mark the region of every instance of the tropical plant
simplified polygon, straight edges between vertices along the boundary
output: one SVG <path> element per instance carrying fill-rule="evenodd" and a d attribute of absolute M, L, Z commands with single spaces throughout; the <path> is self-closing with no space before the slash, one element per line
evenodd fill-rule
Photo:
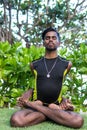
<path fill-rule="evenodd" d="M 11 46 L 8 42 L 4 43 L 0 43 L 0 106 L 3 106 L 4 104 L 4 102 L 14 103 L 15 105 L 16 98 L 21 95 L 23 91 L 25 91 L 31 87 L 35 86 L 34 85 L 33 81 L 33 77 L 31 73 L 29 65 L 31 61 L 38 58 L 42 55 L 43 51 L 42 52 L 43 48 L 39 49 L 34 46 L 32 46 L 29 48 L 23 48 L 20 43 L 17 43 Z"/>
<path fill-rule="evenodd" d="M 69 49 L 69 52 L 66 48 L 61 50 L 60 53 L 62 55 L 68 59 L 72 61 L 73 65 L 68 77 L 67 76 L 67 80 L 64 83 L 65 86 L 68 86 L 66 87 L 67 89 L 67 95 L 65 92 L 65 96 L 70 98 L 75 105 L 76 105 L 76 109 L 77 111 L 83 108 L 85 112 L 86 109 L 87 111 L 87 108 L 84 106 L 87 105 L 87 46 L 86 45 L 82 43 L 80 46 L 81 47 L 75 48 L 77 49 L 73 48 L 71 52 Z M 86 103 L 83 102 L 85 102 L 86 100 Z M 85 80 L 84 78 L 85 76 Z"/>
<path fill-rule="evenodd" d="M 62 41 L 63 42 L 65 46 L 76 46 L 82 42 L 87 43 L 86 38 L 87 38 L 86 31 L 87 11 L 87 7 L 86 9 L 87 4 L 86 0 L 79 0 L 75 1 L 69 0 L 53 0 L 55 1 L 49 0 L 1 0 L 0 3 L 0 7 L 1 11 L 0 13 L 1 27 L 9 32 L 9 34 L 8 39 L 4 38 L 6 40 L 10 39 L 9 43 L 10 41 L 11 43 L 11 34 L 14 35 L 15 39 L 12 40 L 17 41 L 21 41 L 26 42 L 29 44 L 36 44 L 38 45 L 42 43 L 41 40 L 41 33 L 44 29 L 45 28 L 51 26 L 56 27 L 59 32 L 60 32 Z M 1 34 L 0 37 L 2 36 Z"/>
<path fill-rule="evenodd" d="M 30 62 L 31 62 L 34 60 L 39 58 L 44 55 L 44 48 L 42 47 L 32 46 L 29 48 L 25 48 L 21 46 L 21 43 L 18 43 L 11 45 L 10 46 L 8 42 L 5 43 L 1 42 L 0 45 L 0 106 L 2 107 L 11 104 L 11 106 L 14 106 L 16 104 L 16 100 L 23 92 L 28 90 L 29 88 L 33 88 L 35 84 L 33 75 L 32 74 L 29 67 Z M 81 44 L 79 48 L 78 46 L 78 50 L 76 49 L 75 49 L 71 51 L 66 48 L 61 48 L 63 49 L 58 50 L 60 55 L 72 61 L 73 65 L 73 66 L 69 74 L 63 84 L 63 95 L 64 95 L 72 100 L 73 104 L 75 104 L 76 108 L 76 111 L 78 111 L 83 108 L 84 112 L 87 108 L 85 107 L 87 104 L 84 104 L 84 101 L 87 100 L 87 80 L 85 81 L 83 77 L 85 74 L 87 77 L 87 47 L 85 44 Z"/>

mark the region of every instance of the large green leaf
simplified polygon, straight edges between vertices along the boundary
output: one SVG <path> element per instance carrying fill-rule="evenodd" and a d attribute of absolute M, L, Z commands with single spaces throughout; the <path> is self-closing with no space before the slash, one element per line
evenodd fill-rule
<path fill-rule="evenodd" d="M 82 67 L 77 71 L 81 74 L 87 74 L 87 67 Z"/>

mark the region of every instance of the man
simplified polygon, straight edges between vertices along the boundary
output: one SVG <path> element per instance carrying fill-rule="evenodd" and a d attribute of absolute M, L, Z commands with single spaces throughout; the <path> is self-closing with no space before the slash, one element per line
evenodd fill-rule
<path fill-rule="evenodd" d="M 60 44 L 60 37 L 58 32 L 53 28 L 47 28 L 42 34 L 43 44 L 45 48 L 45 56 L 40 59 L 37 60 L 32 62 L 30 66 L 31 66 L 31 69 L 35 76 L 36 82 L 36 87 L 33 92 L 33 95 L 34 101 L 30 102 L 27 97 L 29 96 L 29 93 L 24 94 L 20 99 L 19 97 L 19 104 L 25 107 L 25 108 L 13 114 L 10 121 L 12 127 L 22 127 L 34 125 L 42 122 L 48 119 L 52 120 L 58 124 L 74 128 L 78 128 L 82 127 L 84 121 L 82 117 L 78 114 L 72 111 L 73 110 L 73 106 L 70 102 L 70 101 L 63 98 L 62 99 L 60 95 L 62 88 L 62 84 L 64 76 L 68 73 L 72 65 L 72 63 L 60 57 L 57 53 L 57 49 Z"/>

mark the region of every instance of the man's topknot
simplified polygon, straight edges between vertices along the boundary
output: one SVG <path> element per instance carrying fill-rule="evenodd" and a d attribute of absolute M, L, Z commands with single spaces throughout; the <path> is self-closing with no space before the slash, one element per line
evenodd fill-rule
<path fill-rule="evenodd" d="M 42 34 L 42 37 L 43 41 L 46 34 L 47 33 L 51 31 L 52 31 L 56 32 L 60 42 L 60 36 L 56 29 L 51 27 L 50 27 L 46 29 L 45 29 Z"/>

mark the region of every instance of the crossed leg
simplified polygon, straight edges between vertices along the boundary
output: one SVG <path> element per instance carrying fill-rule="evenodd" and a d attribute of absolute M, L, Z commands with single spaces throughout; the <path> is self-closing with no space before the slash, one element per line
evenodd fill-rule
<path fill-rule="evenodd" d="M 81 115 L 78 114 L 72 111 L 66 110 L 68 111 L 62 110 L 61 110 L 54 104 L 53 106 L 53 104 L 48 107 L 47 107 L 40 105 L 35 105 L 34 103 L 30 102 L 28 102 L 27 105 L 28 105 L 40 112 L 41 112 L 48 118 L 52 120 L 58 124 L 66 126 L 73 128 L 81 128 L 84 122 L 84 120 Z M 55 110 L 54 108 L 55 106 Z"/>
<path fill-rule="evenodd" d="M 28 106 L 32 108 L 31 110 L 30 108 L 19 111 L 12 115 L 11 120 L 10 119 L 11 126 L 17 127 L 21 127 L 34 125 L 40 123 L 44 121 L 48 118 L 52 120 L 58 124 L 74 128 L 78 128 L 82 127 L 84 121 L 82 117 L 82 116 L 79 115 L 79 114 L 69 111 L 67 111 L 56 109 L 56 106 L 55 109 L 53 107 L 52 109 L 53 105 L 50 105 L 50 108 L 45 106 L 36 104 L 37 103 L 28 102 L 27 105 Z"/>
<path fill-rule="evenodd" d="M 36 111 L 37 110 L 28 109 L 25 109 L 18 111 L 12 115 L 11 120 L 10 118 L 10 123 L 12 127 L 22 127 L 34 125 L 42 122 L 46 120 L 46 116 L 40 112 Z"/>

